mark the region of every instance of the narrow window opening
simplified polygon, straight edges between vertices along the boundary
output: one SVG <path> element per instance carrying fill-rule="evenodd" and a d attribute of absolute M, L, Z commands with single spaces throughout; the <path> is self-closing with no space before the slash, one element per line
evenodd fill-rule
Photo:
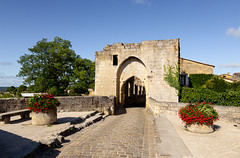
<path fill-rule="evenodd" d="M 118 65 L 118 55 L 113 55 L 113 65 L 116 66 Z"/>

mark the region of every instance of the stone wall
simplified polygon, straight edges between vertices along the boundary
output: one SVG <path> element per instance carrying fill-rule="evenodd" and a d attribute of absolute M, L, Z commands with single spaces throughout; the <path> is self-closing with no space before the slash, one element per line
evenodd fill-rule
<path fill-rule="evenodd" d="M 232 79 L 235 80 L 240 81 L 240 73 L 234 73 Z"/>
<path fill-rule="evenodd" d="M 97 110 L 101 112 L 105 112 L 107 114 L 113 114 L 115 109 L 115 97 L 111 96 L 110 97 L 102 96 L 68 96 L 64 97 L 54 97 L 56 98 L 60 101 L 61 105 L 58 107 L 58 111 L 86 111 Z M 24 109 L 26 109 L 26 98 L 10 98 L 6 99 L 0 99 L 0 113 Z"/>
<path fill-rule="evenodd" d="M 182 58 L 180 58 L 180 73 L 183 74 L 213 74 L 213 70 L 214 66 L 212 65 L 202 63 L 186 59 Z"/>
<path fill-rule="evenodd" d="M 0 113 L 2 113 L 12 111 L 18 110 L 25 109 L 27 108 L 26 103 L 26 99 L 24 98 L 9 98 L 3 99 L 5 98 L 0 98 Z"/>
<path fill-rule="evenodd" d="M 112 95 L 116 97 L 117 104 L 122 104 L 123 102 L 122 98 L 124 94 L 122 88 L 127 80 L 132 77 L 135 77 L 141 80 L 146 91 L 146 106 L 148 106 L 148 98 L 151 97 L 158 100 L 165 101 L 177 102 L 178 100 L 177 91 L 167 83 L 164 79 L 164 66 L 170 65 L 173 66 L 179 62 L 180 51 L 179 40 L 177 39 L 173 39 L 169 40 L 144 41 L 141 43 L 129 43 L 125 44 L 121 43 L 116 43 L 112 45 L 108 45 L 101 51 L 96 52 L 95 59 L 96 66 L 95 81 L 95 95 L 108 96 Z"/>
<path fill-rule="evenodd" d="M 149 99 L 150 103 L 149 109 L 156 115 L 160 115 L 162 113 L 166 113 L 178 115 L 178 110 L 182 107 L 188 104 L 186 103 L 166 102 L 163 102 L 157 101 L 154 99 L 151 98 Z M 240 119 L 240 107 L 228 106 L 224 106 L 214 105 L 214 108 L 218 113 L 220 117 L 219 119 L 231 122 L 235 122 Z"/>
<path fill-rule="evenodd" d="M 60 110 L 67 111 L 87 111 L 96 110 L 110 114 L 114 114 L 115 108 L 115 97 L 111 96 L 110 97 L 104 96 L 68 96 L 66 97 L 56 97 L 60 102 L 61 103 L 59 107 L 58 106 L 58 111 L 62 111 Z"/>

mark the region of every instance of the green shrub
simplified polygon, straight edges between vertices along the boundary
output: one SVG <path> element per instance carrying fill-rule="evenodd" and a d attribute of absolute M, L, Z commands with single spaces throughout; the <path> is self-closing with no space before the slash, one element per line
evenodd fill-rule
<path fill-rule="evenodd" d="M 240 82 L 235 82 L 233 83 L 229 83 L 229 89 L 236 90 L 236 91 L 240 91 Z"/>
<path fill-rule="evenodd" d="M 206 103 L 211 103 L 216 105 L 235 106 L 240 106 L 240 91 L 229 90 L 226 92 L 216 92 L 212 90 L 205 88 L 191 88 L 183 87 L 182 90 L 181 96 L 181 100 L 179 101 L 183 102 L 187 103 L 187 102 L 191 103 L 202 102 L 206 101 Z"/>
<path fill-rule="evenodd" d="M 214 76 L 213 78 L 207 81 L 205 85 L 202 86 L 205 87 L 216 92 L 225 92 L 228 88 L 229 90 L 229 84 L 225 81 L 222 79 L 218 77 Z"/>
<path fill-rule="evenodd" d="M 1 93 L 0 98 L 14 98 L 15 97 L 14 94 L 8 92 L 6 92 L 2 94 Z"/>
<path fill-rule="evenodd" d="M 190 74 L 189 77 L 190 83 L 190 87 L 197 88 L 199 88 L 206 84 L 206 82 L 214 77 L 214 75 L 212 74 Z"/>

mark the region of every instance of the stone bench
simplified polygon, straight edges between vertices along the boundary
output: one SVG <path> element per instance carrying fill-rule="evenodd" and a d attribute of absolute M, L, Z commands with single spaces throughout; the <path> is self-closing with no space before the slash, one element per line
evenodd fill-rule
<path fill-rule="evenodd" d="M 20 110 L 3 113 L 0 113 L 0 121 L 1 121 L 5 122 L 3 123 L 6 124 L 10 122 L 10 118 L 13 116 L 20 115 L 21 117 L 21 119 L 27 119 L 29 118 L 29 114 L 32 112 L 28 109 L 22 109 L 24 110 Z"/>

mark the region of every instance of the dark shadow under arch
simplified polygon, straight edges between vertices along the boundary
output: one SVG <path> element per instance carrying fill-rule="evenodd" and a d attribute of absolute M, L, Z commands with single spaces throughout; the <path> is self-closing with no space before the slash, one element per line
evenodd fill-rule
<path fill-rule="evenodd" d="M 129 64 L 129 63 L 136 62 L 140 63 L 141 64 L 147 69 L 146 65 L 143 62 L 143 61 L 138 58 L 134 56 L 131 56 L 122 61 L 118 68 L 116 76 L 117 81 L 116 84 L 116 104 L 120 107 L 122 107 L 126 104 L 122 102 L 123 97 L 121 94 L 121 93 L 124 94 L 126 93 L 123 93 L 123 84 L 120 88 L 120 77 L 123 71 Z M 144 86 L 145 94 L 145 100 L 144 102 L 146 102 L 146 88 L 148 88 Z M 133 74 L 133 76 L 137 77 L 138 76 L 134 76 L 138 74 Z M 144 104 L 143 106 L 145 106 L 145 103 Z M 147 80 L 147 77 L 146 78 Z"/>
<path fill-rule="evenodd" d="M 145 87 L 142 81 L 138 78 L 134 76 L 132 76 L 124 82 L 124 83 L 121 87 L 121 100 L 124 107 L 145 107 L 146 105 L 146 92 Z"/>

